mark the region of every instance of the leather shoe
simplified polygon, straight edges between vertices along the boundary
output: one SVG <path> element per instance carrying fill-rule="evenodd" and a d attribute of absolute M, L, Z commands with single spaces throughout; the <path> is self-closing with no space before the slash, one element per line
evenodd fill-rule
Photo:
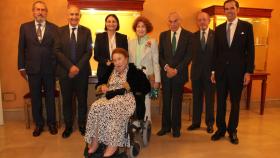
<path fill-rule="evenodd" d="M 158 134 L 156 135 L 161 136 L 166 135 L 166 134 L 171 132 L 170 128 L 169 130 L 164 130 L 162 129 L 156 133 Z"/>
<path fill-rule="evenodd" d="M 36 137 L 40 136 L 41 132 L 42 134 L 43 128 L 44 127 L 36 127 L 33 132 L 33 136 Z"/>
<path fill-rule="evenodd" d="M 220 131 L 216 131 L 214 135 L 212 135 L 211 139 L 212 141 L 216 141 L 220 139 L 225 136 L 225 132 Z"/>
<path fill-rule="evenodd" d="M 81 135 L 84 136 L 85 134 L 85 130 L 86 130 L 84 126 L 80 126 L 79 129 Z"/>
<path fill-rule="evenodd" d="M 73 132 L 72 127 L 68 128 L 65 128 L 64 132 L 62 134 L 63 139 L 64 138 L 68 138 L 72 133 Z"/>
<path fill-rule="evenodd" d="M 54 135 L 58 133 L 57 127 L 54 125 L 49 125 L 49 130 L 50 134 Z"/>
<path fill-rule="evenodd" d="M 180 137 L 181 133 L 180 135 L 180 131 L 176 131 L 172 132 L 173 137 L 176 138 Z"/>
<path fill-rule="evenodd" d="M 195 130 L 201 127 L 198 125 L 193 124 L 191 125 L 186 129 L 190 131 Z"/>
<path fill-rule="evenodd" d="M 214 132 L 212 124 L 211 126 L 207 126 L 207 133 L 213 133 Z"/>
<path fill-rule="evenodd" d="M 239 142 L 239 138 L 238 140 L 237 133 L 235 132 L 231 133 L 229 133 L 230 142 L 233 144 L 238 144 Z"/>

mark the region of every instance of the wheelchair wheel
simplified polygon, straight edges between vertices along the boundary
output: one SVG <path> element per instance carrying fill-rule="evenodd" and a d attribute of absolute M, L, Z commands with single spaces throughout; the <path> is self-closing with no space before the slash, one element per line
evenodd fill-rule
<path fill-rule="evenodd" d="M 140 152 L 141 148 L 140 143 L 136 141 L 135 140 L 134 144 L 132 144 L 129 150 L 129 158 L 134 158 L 138 156 Z"/>
<path fill-rule="evenodd" d="M 144 121 L 144 126 L 142 138 L 143 139 L 143 143 L 144 147 L 148 146 L 150 139 L 152 130 L 151 123 L 148 119 L 145 123 Z"/>

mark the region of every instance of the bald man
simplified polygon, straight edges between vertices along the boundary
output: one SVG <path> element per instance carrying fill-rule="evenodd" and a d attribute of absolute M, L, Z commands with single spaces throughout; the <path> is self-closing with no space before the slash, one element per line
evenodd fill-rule
<path fill-rule="evenodd" d="M 171 12 L 168 17 L 169 30 L 165 31 L 160 34 L 159 49 L 159 61 L 161 69 L 161 74 L 163 94 L 163 102 L 162 121 L 162 125 L 161 129 L 157 134 L 158 136 L 162 136 L 172 131 L 173 137 L 180 137 L 181 121 L 182 98 L 183 94 L 183 88 L 185 84 L 188 80 L 188 66 L 191 60 L 191 43 L 192 33 L 186 30 L 181 27 L 181 18 L 177 12 Z"/>
<path fill-rule="evenodd" d="M 67 15 L 69 24 L 60 28 L 59 33 L 60 39 L 60 43 L 57 43 L 56 52 L 56 56 L 59 64 L 57 68 L 57 75 L 58 75 L 62 93 L 63 101 L 63 113 L 65 125 L 65 129 L 61 137 L 66 138 L 70 136 L 73 130 L 72 128 L 73 124 L 73 96 L 75 95 L 78 101 L 78 120 L 79 130 L 82 136 L 85 134 L 85 128 L 87 109 L 87 101 L 88 81 L 88 77 L 91 72 L 89 61 L 92 54 L 92 40 L 91 33 L 89 29 L 83 26 L 79 25 L 79 23 L 81 16 L 80 9 L 76 6 L 72 5 L 68 7 L 68 11 Z"/>
<path fill-rule="evenodd" d="M 213 133 L 214 115 L 214 85 L 211 81 L 209 76 L 211 75 L 211 64 L 213 53 L 214 38 L 214 34 L 213 30 L 209 29 L 210 18 L 208 14 L 204 12 L 200 12 L 197 16 L 197 25 L 199 29 L 198 31 L 194 33 L 194 37 L 192 45 L 192 49 L 193 55 L 192 59 L 191 76 L 193 95 L 193 109 L 192 124 L 188 128 L 189 131 L 199 129 L 201 125 L 201 116 L 203 109 L 203 100 L 205 100 L 206 115 L 205 120 L 207 127 L 206 131 L 209 133 Z"/>

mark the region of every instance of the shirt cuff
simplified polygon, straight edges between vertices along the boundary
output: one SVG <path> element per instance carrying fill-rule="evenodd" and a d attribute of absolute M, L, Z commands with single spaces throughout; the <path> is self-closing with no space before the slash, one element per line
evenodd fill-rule
<path fill-rule="evenodd" d="M 25 71 L 25 69 L 19 69 L 19 71 Z"/>
<path fill-rule="evenodd" d="M 166 69 L 168 65 L 167 63 L 164 67 L 164 71 L 168 71 Z"/>

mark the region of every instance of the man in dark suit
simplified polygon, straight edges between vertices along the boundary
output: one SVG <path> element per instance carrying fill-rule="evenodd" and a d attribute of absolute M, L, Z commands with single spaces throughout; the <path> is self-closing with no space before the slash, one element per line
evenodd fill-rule
<path fill-rule="evenodd" d="M 213 62 L 211 79 L 213 83 L 216 83 L 217 93 L 217 111 L 216 122 L 218 130 L 215 133 L 211 138 L 214 141 L 218 140 L 223 137 L 228 130 L 231 143 L 238 144 L 239 142 L 237 135 L 237 128 L 239 120 L 240 102 L 243 86 L 246 86 L 250 81 L 250 74 L 252 74 L 254 69 L 254 43 L 253 28 L 251 24 L 247 22 L 238 19 L 237 14 L 239 10 L 239 3 L 235 0 L 228 0 L 224 2 L 224 8 L 225 14 L 227 18 L 227 22 L 220 25 L 216 28 L 215 35 L 215 41 Z M 225 121 L 226 111 L 226 100 L 229 92 L 230 96 L 231 108 L 228 125 L 227 126 Z"/>
<path fill-rule="evenodd" d="M 191 71 L 192 88 L 193 92 L 193 108 L 192 125 L 188 127 L 188 130 L 194 130 L 200 128 L 201 122 L 201 114 L 202 114 L 204 95 L 205 97 L 205 105 L 206 113 L 205 122 L 207 126 L 207 133 L 213 133 L 214 115 L 214 85 L 211 81 L 209 76 L 211 75 L 211 61 L 213 54 L 214 36 L 214 32 L 209 28 L 210 18 L 208 14 L 204 12 L 200 12 L 197 17 L 197 24 L 200 30 L 194 33 L 194 36 L 192 44 L 192 49 L 193 53 Z"/>
<path fill-rule="evenodd" d="M 35 130 L 33 132 L 33 136 L 36 137 L 40 135 L 43 130 L 44 124 L 44 120 L 42 114 L 42 103 L 41 92 L 42 86 L 45 92 L 45 102 L 47 117 L 47 124 L 49 128 L 50 133 L 54 135 L 57 131 L 55 115 L 55 100 L 54 96 L 55 80 L 54 74 L 55 66 L 55 56 L 53 51 L 55 42 L 55 35 L 57 32 L 57 26 L 47 21 L 46 20 L 48 10 L 46 4 L 41 1 L 37 1 L 33 3 L 32 12 L 33 10 L 34 21 L 29 22 L 22 24 L 20 28 L 20 32 L 18 50 L 18 68 L 22 76 L 27 80 L 28 80 L 31 97 L 32 109 L 32 113 L 36 126 Z"/>
<path fill-rule="evenodd" d="M 77 6 L 72 5 L 68 7 L 68 20 L 69 24 L 60 28 L 59 33 L 60 39 L 60 43 L 57 44 L 56 55 L 58 62 L 57 72 L 62 92 L 63 102 L 63 113 L 65 125 L 65 129 L 62 135 L 63 138 L 68 138 L 71 134 L 73 130 L 72 128 L 73 124 L 73 105 L 75 105 L 75 101 L 73 104 L 73 96 L 76 95 L 78 102 L 78 118 L 79 130 L 82 136 L 85 134 L 85 129 L 87 109 L 88 78 L 91 72 L 89 61 L 92 54 L 92 40 L 91 33 L 89 29 L 83 26 L 79 25 L 80 17 L 81 17 L 80 10 Z"/>
<path fill-rule="evenodd" d="M 173 12 L 169 14 L 168 19 L 170 30 L 160 33 L 159 50 L 159 61 L 161 69 L 162 86 L 163 94 L 163 102 L 162 121 L 162 125 L 161 130 L 156 135 L 160 136 L 164 135 L 172 131 L 173 137 L 180 137 L 181 121 L 181 111 L 182 105 L 183 89 L 184 85 L 188 80 L 188 66 L 191 60 L 191 43 L 192 33 L 186 30 L 181 27 L 181 19 L 177 12 Z"/>

